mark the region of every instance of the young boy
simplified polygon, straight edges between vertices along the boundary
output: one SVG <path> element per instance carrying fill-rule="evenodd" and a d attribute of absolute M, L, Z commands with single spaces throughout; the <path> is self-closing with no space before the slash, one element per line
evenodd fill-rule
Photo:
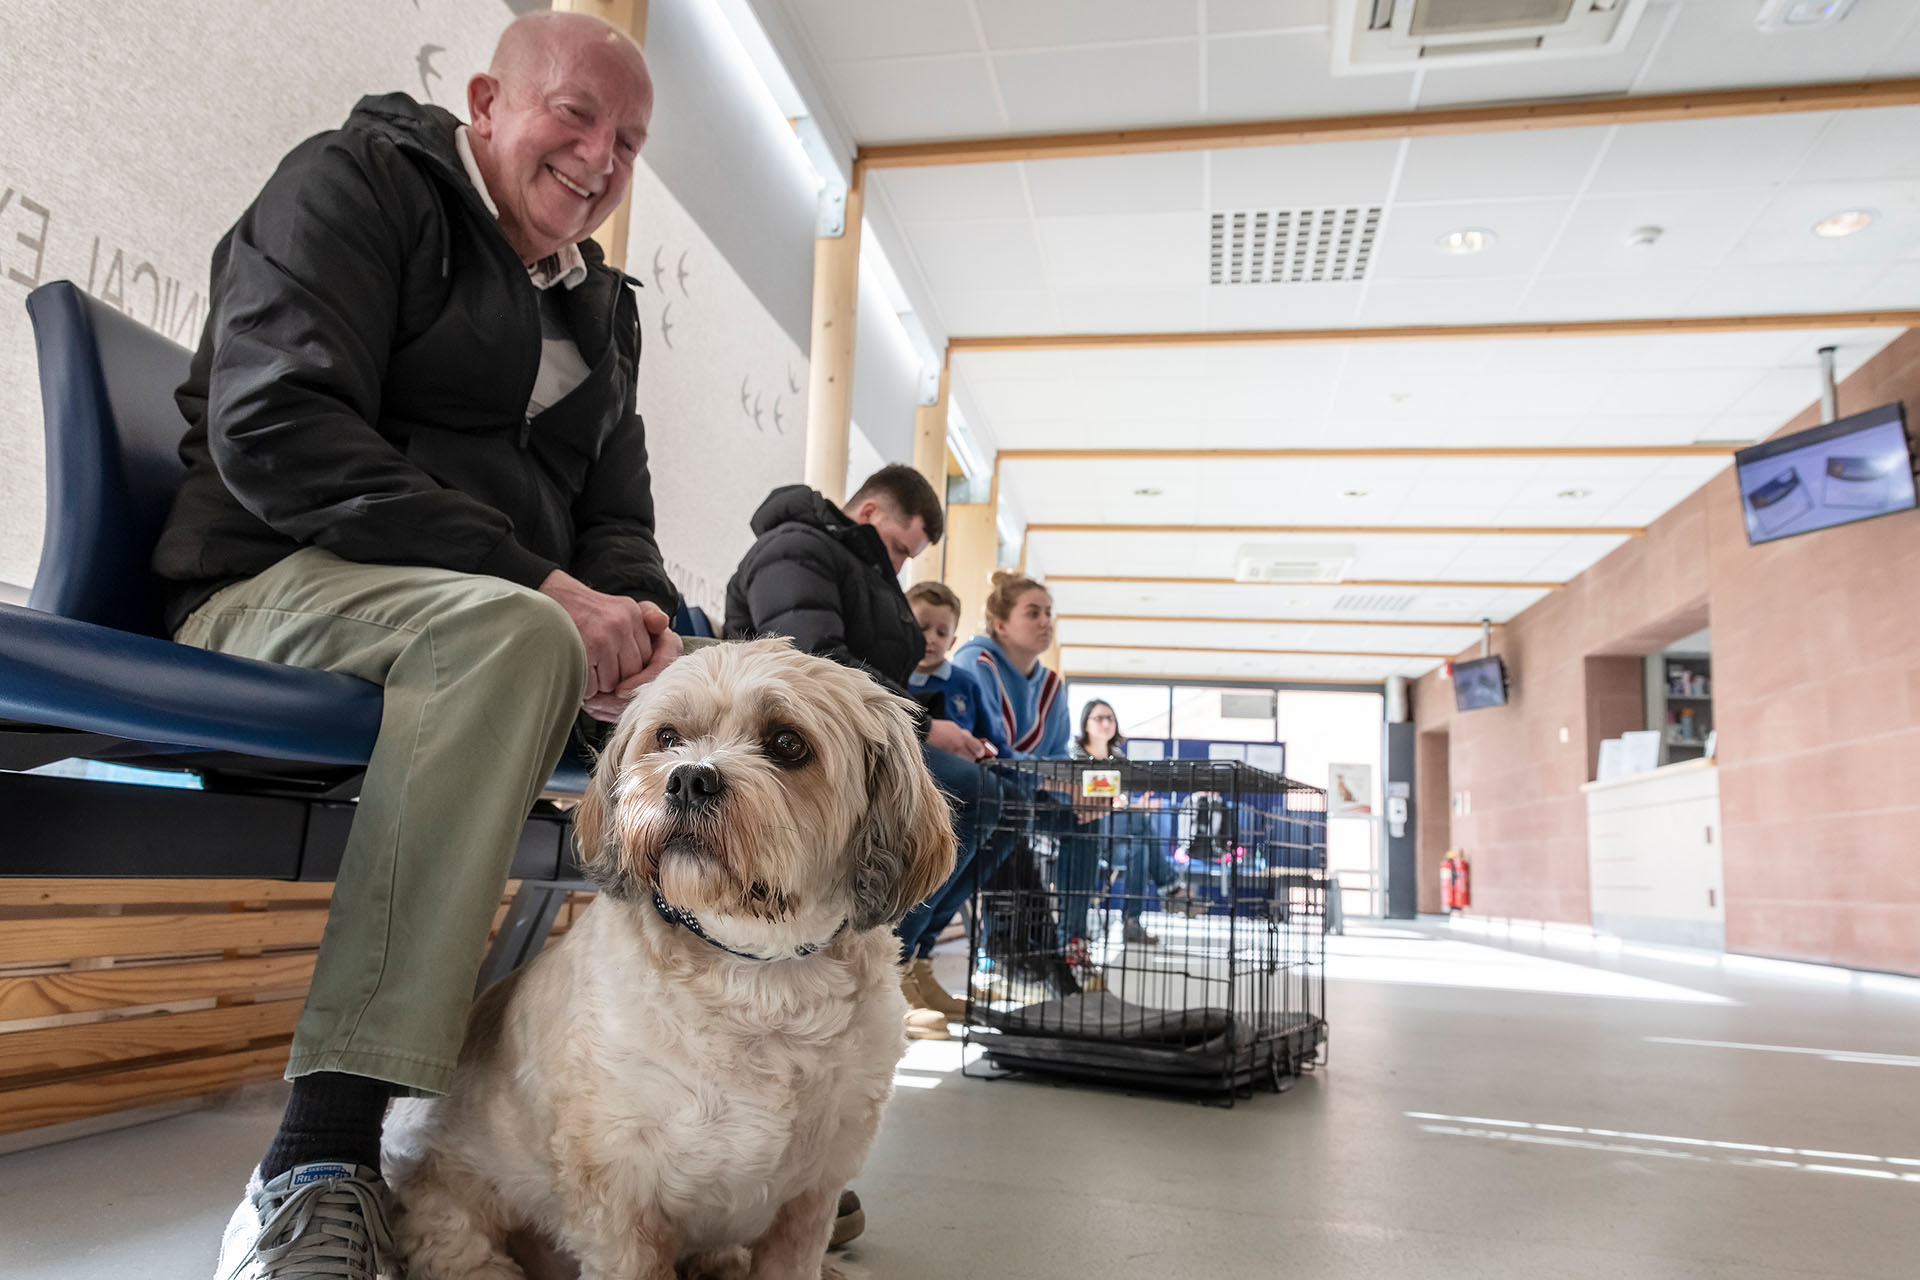
<path fill-rule="evenodd" d="M 923 705 L 934 719 L 949 719 L 977 738 L 986 738 L 981 692 L 971 672 L 954 666 L 947 658 L 958 627 L 961 604 L 955 592 L 940 582 L 915 583 L 907 592 L 908 603 L 923 633 L 926 649 L 908 682 L 910 696 Z"/>

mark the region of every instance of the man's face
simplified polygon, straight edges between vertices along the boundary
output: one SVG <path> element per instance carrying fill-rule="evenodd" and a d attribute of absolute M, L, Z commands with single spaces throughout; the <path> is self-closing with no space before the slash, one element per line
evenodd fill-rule
<path fill-rule="evenodd" d="M 652 109 L 652 85 L 635 52 L 613 41 L 574 41 L 557 45 L 548 57 L 534 58 L 502 80 L 476 75 L 468 90 L 473 133 L 485 141 L 475 150 L 505 233 L 524 261 L 532 263 L 586 237 L 612 212 L 626 192 L 637 153 L 646 137 Z"/>
<path fill-rule="evenodd" d="M 925 551 L 930 544 L 925 532 L 923 520 L 917 515 L 907 519 L 887 503 L 868 498 L 852 515 L 856 522 L 873 526 L 886 547 L 894 571 L 897 575 L 909 560 Z"/>
<path fill-rule="evenodd" d="M 931 672 L 939 668 L 951 646 L 957 626 L 957 619 L 950 608 L 929 600 L 917 600 L 912 603 L 912 611 L 922 630 L 926 648 L 917 669 L 922 672 Z"/>

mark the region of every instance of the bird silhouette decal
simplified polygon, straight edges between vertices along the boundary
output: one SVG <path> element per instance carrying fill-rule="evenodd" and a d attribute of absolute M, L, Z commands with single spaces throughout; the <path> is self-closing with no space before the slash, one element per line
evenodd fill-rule
<path fill-rule="evenodd" d="M 787 383 L 789 388 L 789 392 L 796 395 L 800 392 L 800 388 L 789 365 L 787 372 Z"/>
<path fill-rule="evenodd" d="M 662 259 L 664 251 L 664 246 L 658 246 L 656 250 L 652 264 L 652 277 L 657 290 L 663 288 L 664 267 Z"/>
<path fill-rule="evenodd" d="M 783 417 L 781 411 L 781 402 L 783 397 L 776 397 L 772 411 L 772 415 L 777 433 L 784 434 Z"/>
<path fill-rule="evenodd" d="M 671 308 L 670 301 L 663 309 L 660 322 L 662 339 L 670 349 L 675 345 L 671 339 L 670 334 L 675 325 L 669 319 Z"/>
<path fill-rule="evenodd" d="M 753 404 L 752 415 L 757 430 L 764 432 L 764 426 L 762 422 L 762 394 L 756 393 Z"/>
<path fill-rule="evenodd" d="M 686 259 L 689 251 L 682 251 L 677 264 L 677 281 L 684 296 L 689 296 L 685 283 L 690 273 L 686 266 Z"/>
<path fill-rule="evenodd" d="M 446 52 L 442 46 L 426 44 L 420 47 L 416 55 L 416 64 L 424 94 L 430 102 L 434 100 L 430 80 L 443 78 L 441 73 L 433 64 L 434 56 Z"/>

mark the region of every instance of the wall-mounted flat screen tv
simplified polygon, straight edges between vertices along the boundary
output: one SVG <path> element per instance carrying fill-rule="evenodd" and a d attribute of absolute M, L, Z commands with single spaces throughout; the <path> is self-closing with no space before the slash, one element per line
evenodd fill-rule
<path fill-rule="evenodd" d="M 1508 680 L 1503 661 L 1498 655 L 1455 664 L 1452 669 L 1452 679 L 1455 689 L 1457 710 L 1465 711 L 1506 705 L 1508 698 Z"/>
<path fill-rule="evenodd" d="M 1739 451 L 1734 460 L 1749 542 L 1755 544 L 1915 508 L 1916 494 L 1913 463 L 1901 404 L 1896 402 Z"/>

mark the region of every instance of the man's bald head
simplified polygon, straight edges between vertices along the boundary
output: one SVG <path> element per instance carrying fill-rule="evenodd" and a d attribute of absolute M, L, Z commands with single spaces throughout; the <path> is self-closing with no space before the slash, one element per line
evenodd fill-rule
<path fill-rule="evenodd" d="M 534 262 L 589 234 L 618 204 L 630 182 L 633 163 L 650 124 L 654 92 L 641 50 L 630 35 L 591 15 L 544 11 L 524 15 L 508 26 L 497 45 L 489 73 L 475 76 L 468 86 L 472 146 L 490 195 L 498 206 L 501 228 L 525 261 Z"/>
<path fill-rule="evenodd" d="M 514 83 L 530 76 L 536 83 L 591 51 L 605 52 L 624 64 L 651 90 L 651 83 L 640 46 L 631 35 L 590 14 L 559 11 L 536 11 L 518 17 L 504 30 L 496 46 L 488 73 L 498 80 Z"/>

